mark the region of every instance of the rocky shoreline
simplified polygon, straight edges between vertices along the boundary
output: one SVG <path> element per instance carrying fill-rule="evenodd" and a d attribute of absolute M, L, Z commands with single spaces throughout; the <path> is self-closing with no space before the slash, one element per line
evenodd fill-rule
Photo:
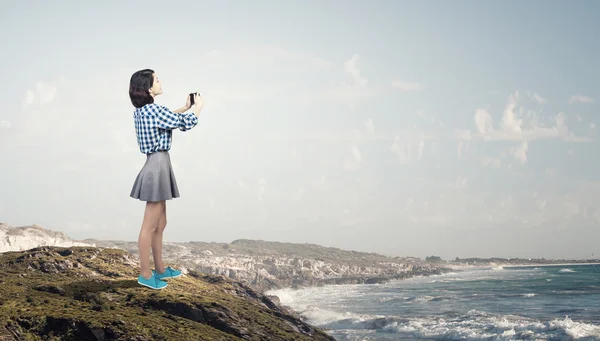
<path fill-rule="evenodd" d="M 372 284 L 413 277 L 433 275 L 451 271 L 451 267 L 411 257 L 390 257 L 374 253 L 351 251 L 305 243 L 290 243 L 241 239 L 228 243 L 189 242 L 181 243 L 165 241 L 163 247 L 163 258 L 165 262 L 180 267 L 186 271 L 198 271 L 204 273 L 224 276 L 230 279 L 242 282 L 261 292 L 275 289 L 344 284 Z M 38 225 L 18 227 L 13 227 L 0 223 L 0 252 L 25 250 L 40 246 L 90 246 L 121 249 L 137 257 L 138 246 L 136 241 L 105 240 L 92 239 L 74 240 L 63 233 L 46 229 Z"/>
<path fill-rule="evenodd" d="M 277 289 L 347 284 L 374 284 L 420 276 L 436 275 L 457 270 L 442 265 L 426 262 L 418 258 L 406 257 L 389 257 L 373 253 L 355 252 L 309 244 L 286 243 L 251 240 L 236 240 L 230 244 L 194 242 L 186 243 L 165 243 L 163 247 L 163 257 L 165 261 L 187 269 L 210 274 L 221 275 L 231 279 L 243 282 L 260 292 Z M 98 246 L 123 249 L 137 256 L 137 243 L 131 242 L 87 239 L 82 241 Z"/>
<path fill-rule="evenodd" d="M 153 291 L 142 287 L 135 282 L 138 272 L 136 257 L 125 251 L 111 248 L 75 246 L 64 247 L 43 246 L 26 250 L 0 253 L 0 340 L 86 340 L 101 341 L 118 340 L 139 341 L 162 340 L 216 340 L 229 341 L 240 340 L 265 341 L 310 340 L 335 341 L 326 332 L 305 322 L 297 314 L 244 284 L 227 278 L 189 270 L 184 277 L 170 280 L 168 290 Z"/>
<path fill-rule="evenodd" d="M 436 275 L 457 270 L 450 267 L 412 257 L 390 257 L 374 253 L 351 251 L 311 244 L 289 243 L 243 239 L 227 243 L 188 242 L 184 243 L 163 242 L 163 258 L 166 264 L 180 268 L 188 275 L 198 277 L 201 273 L 204 278 L 212 282 L 222 280 L 244 286 L 258 295 L 262 295 L 272 308 L 299 321 L 306 321 L 303 317 L 289 307 L 282 305 L 278 297 L 266 294 L 267 291 L 286 288 L 298 289 L 305 287 L 351 284 L 374 284 L 420 276 Z M 84 239 L 74 240 L 61 233 L 44 229 L 38 225 L 14 228 L 0 223 L 0 234 L 4 234 L 7 238 L 0 238 L 0 252 L 15 251 L 31 251 L 31 247 L 39 247 L 43 245 L 67 247 L 79 247 L 87 245 L 95 249 L 119 251 L 131 256 L 132 271 L 136 272 L 138 247 L 137 242 L 131 241 Z M 43 263 L 39 271 L 46 271 L 45 267 Z M 110 273 L 102 274 L 111 277 Z"/>

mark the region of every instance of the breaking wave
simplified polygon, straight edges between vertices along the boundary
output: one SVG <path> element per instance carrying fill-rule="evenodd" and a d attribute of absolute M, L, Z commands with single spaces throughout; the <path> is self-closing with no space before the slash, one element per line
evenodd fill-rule
<path fill-rule="evenodd" d="M 560 270 L 559 269 L 558 273 L 574 273 L 577 272 L 573 270 L 568 268 L 565 268 Z"/>
<path fill-rule="evenodd" d="M 563 319 L 556 319 L 544 322 L 513 315 L 496 316 L 482 311 L 472 310 L 465 314 L 450 314 L 443 316 L 429 316 L 408 318 L 347 313 L 342 314 L 317 308 L 311 308 L 301 313 L 312 323 L 323 328 L 336 330 L 336 333 L 351 335 L 356 331 L 382 332 L 396 334 L 403 339 L 466 340 L 492 340 L 541 339 L 554 338 L 561 339 L 594 340 L 600 339 L 600 326 L 574 321 L 567 316 Z"/>

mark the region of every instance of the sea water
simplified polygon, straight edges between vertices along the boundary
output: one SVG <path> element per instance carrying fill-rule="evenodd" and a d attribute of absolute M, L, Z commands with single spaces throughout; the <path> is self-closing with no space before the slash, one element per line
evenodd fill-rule
<path fill-rule="evenodd" d="M 458 272 L 426 277 L 419 277 L 372 285 L 337 285 L 299 289 L 284 289 L 268 292 L 279 297 L 282 304 L 287 305 L 305 317 L 309 323 L 325 329 L 339 341 L 439 340 L 600 340 L 600 265 L 563 265 L 559 266 L 504 267 L 467 269 Z"/>

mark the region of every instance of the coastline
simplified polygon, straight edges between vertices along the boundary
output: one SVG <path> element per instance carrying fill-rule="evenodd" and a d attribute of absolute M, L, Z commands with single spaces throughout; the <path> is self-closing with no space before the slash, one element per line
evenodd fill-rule
<path fill-rule="evenodd" d="M 444 264 L 447 268 L 459 271 L 473 269 L 488 269 L 501 267 L 506 268 L 531 267 L 540 267 L 563 266 L 570 266 L 593 265 L 600 265 L 600 262 L 583 262 L 563 263 L 565 262 L 557 263 L 527 263 L 517 264 L 496 262 L 492 262 L 487 264 L 467 265 L 463 264 Z"/>
<path fill-rule="evenodd" d="M 516 339 L 574 339 L 597 340 L 600 336 L 600 323 L 598 319 L 596 299 L 584 297 L 580 303 L 580 295 L 597 295 L 594 277 L 589 275 L 596 272 L 595 267 L 599 263 L 584 263 L 528 264 L 520 269 L 507 269 L 517 267 L 512 265 L 503 270 L 502 265 L 480 266 L 469 266 L 463 276 L 450 275 L 451 281 L 441 280 L 429 289 L 432 278 L 405 286 L 400 282 L 390 287 L 366 286 L 299 292 L 281 291 L 281 298 L 302 313 L 301 320 L 320 328 L 336 339 L 350 340 L 357 336 L 356 329 L 361 329 L 365 335 L 373 335 L 373 340 L 392 340 L 394 336 L 403 340 L 424 338 L 428 340 L 452 338 L 486 339 L 492 337 Z M 561 275 L 558 270 L 568 268 L 586 277 L 586 291 L 571 290 L 578 279 L 571 272 Z M 440 307 L 448 310 L 442 314 L 436 314 Z M 546 283 L 548 275 L 553 278 L 550 285 Z M 451 310 L 447 308 L 455 304 L 457 308 Z M 531 275 L 535 282 L 528 282 Z M 551 294 L 555 290 L 561 295 Z M 426 303 L 431 307 L 423 308 Z"/>
<path fill-rule="evenodd" d="M 534 264 L 512 265 L 502 265 L 500 266 L 507 267 L 540 267 L 545 266 L 543 267 L 556 266 L 571 266 L 575 265 L 579 266 L 580 265 L 600 265 L 600 262 L 590 262 L 588 263 L 565 263 L 547 264 L 549 263 Z"/>

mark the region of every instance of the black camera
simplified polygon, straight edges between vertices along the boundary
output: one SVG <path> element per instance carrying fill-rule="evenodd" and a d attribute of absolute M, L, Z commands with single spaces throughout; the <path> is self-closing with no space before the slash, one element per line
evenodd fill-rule
<path fill-rule="evenodd" d="M 194 105 L 195 103 L 194 99 L 194 95 L 198 94 L 196 93 L 191 93 L 189 94 L 190 100 L 191 105 Z"/>

